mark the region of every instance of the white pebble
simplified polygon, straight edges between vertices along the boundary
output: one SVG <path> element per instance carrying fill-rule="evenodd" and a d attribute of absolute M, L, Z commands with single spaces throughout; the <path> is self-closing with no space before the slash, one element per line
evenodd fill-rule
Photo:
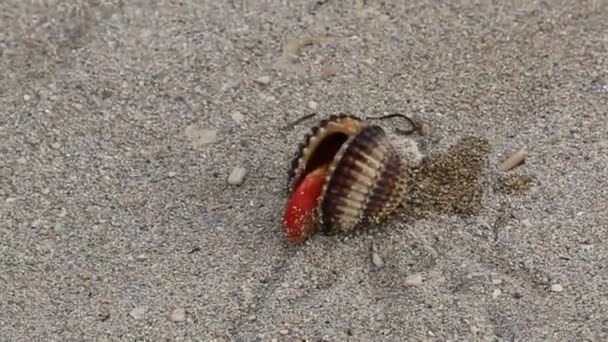
<path fill-rule="evenodd" d="M 242 184 L 247 173 L 247 171 L 244 167 L 238 166 L 233 169 L 228 178 L 228 183 L 231 185 L 238 185 Z"/>
<path fill-rule="evenodd" d="M 59 149 L 61 146 L 61 144 L 57 142 L 55 142 L 50 145 L 51 147 L 51 148 L 55 149 Z"/>
<path fill-rule="evenodd" d="M 414 287 L 422 285 L 423 279 L 422 275 L 418 273 L 414 274 L 407 276 L 404 282 L 405 285 Z"/>
<path fill-rule="evenodd" d="M 207 145 L 214 143 L 217 139 L 217 130 L 209 129 L 200 129 L 195 125 L 189 125 L 185 130 L 184 134 L 190 141 L 193 148 L 198 149 Z"/>
<path fill-rule="evenodd" d="M 134 309 L 128 314 L 135 319 L 142 319 L 145 313 L 145 309 L 143 307 L 139 307 Z"/>
<path fill-rule="evenodd" d="M 186 319 L 186 310 L 183 308 L 177 308 L 172 312 L 171 316 L 171 320 L 174 322 L 184 322 Z"/>
<path fill-rule="evenodd" d="M 312 110 L 316 110 L 318 107 L 318 103 L 317 103 L 314 101 L 309 101 L 308 103 L 308 107 Z"/>
<path fill-rule="evenodd" d="M 168 175 L 169 178 L 173 178 L 178 174 L 175 172 L 169 172 Z"/>
<path fill-rule="evenodd" d="M 551 291 L 556 292 L 562 292 L 563 290 L 563 286 L 559 284 L 553 284 L 551 287 Z"/>
<path fill-rule="evenodd" d="M 260 76 L 262 77 L 258 77 L 255 81 L 260 84 L 265 85 L 269 84 L 271 80 L 269 76 Z"/>
<path fill-rule="evenodd" d="M 24 101 L 29 101 L 31 98 L 31 96 L 27 94 L 26 93 L 23 97 Z"/>
<path fill-rule="evenodd" d="M 372 261 L 373 265 L 377 268 L 379 268 L 383 267 L 384 264 L 382 259 L 380 255 L 377 252 L 373 251 L 372 252 Z"/>
<path fill-rule="evenodd" d="M 495 289 L 492 294 L 492 297 L 495 299 L 499 297 L 502 293 L 501 289 Z"/>
<path fill-rule="evenodd" d="M 278 332 L 283 335 L 286 335 L 290 332 L 286 329 L 283 329 Z"/>
<path fill-rule="evenodd" d="M 237 111 L 236 111 L 231 114 L 231 118 L 238 124 L 241 125 L 244 120 L 244 115 L 241 113 Z"/>

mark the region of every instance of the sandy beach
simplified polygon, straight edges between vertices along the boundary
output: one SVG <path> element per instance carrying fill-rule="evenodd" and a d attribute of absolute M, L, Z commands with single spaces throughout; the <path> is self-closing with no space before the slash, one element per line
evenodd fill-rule
<path fill-rule="evenodd" d="M 482 1 L 476 2 L 408 1 L 112 1 L 108 0 L 38 1 L 7 0 L 0 7 L 0 341 L 606 341 L 608 335 L 608 2 Z M 340 113 L 355 115 L 382 127 L 406 164 L 415 170 L 402 204 L 387 221 L 347 234 L 315 234 L 301 244 L 288 243 L 281 229 L 290 163 L 307 133 L 322 120 Z M 403 113 L 422 128 L 411 135 L 398 131 L 408 123 L 400 118 L 373 119 L 391 113 Z M 498 166 L 521 148 L 526 150 L 525 163 L 505 172 Z"/>

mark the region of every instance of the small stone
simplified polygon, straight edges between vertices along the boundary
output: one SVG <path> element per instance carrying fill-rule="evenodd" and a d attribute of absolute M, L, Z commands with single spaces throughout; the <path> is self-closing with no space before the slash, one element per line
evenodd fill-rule
<path fill-rule="evenodd" d="M 502 279 L 496 278 L 492 280 L 492 284 L 494 285 L 498 285 L 502 284 L 503 280 L 502 282 Z"/>
<path fill-rule="evenodd" d="M 499 297 L 502 293 L 501 289 L 495 289 L 492 294 L 492 297 L 495 299 Z"/>
<path fill-rule="evenodd" d="M 372 251 L 371 255 L 372 259 L 372 262 L 375 267 L 379 269 L 380 268 L 382 268 L 384 264 L 382 259 L 380 255 L 375 251 Z"/>
<path fill-rule="evenodd" d="M 525 219 L 521 221 L 521 223 L 524 227 L 529 228 L 533 227 L 532 226 L 532 224 L 529 219 Z"/>
<path fill-rule="evenodd" d="M 31 223 L 31 227 L 33 228 L 37 228 L 41 226 L 43 222 L 42 221 L 41 219 L 37 219 L 35 220 Z"/>
<path fill-rule="evenodd" d="M 29 101 L 31 98 L 31 96 L 27 94 L 26 93 L 23 97 L 24 101 Z"/>
<path fill-rule="evenodd" d="M 551 291 L 556 292 L 562 292 L 563 290 L 563 286 L 559 284 L 553 284 L 551 287 Z"/>
<path fill-rule="evenodd" d="M 42 189 L 41 193 L 44 195 L 48 195 L 50 193 L 50 189 L 49 188 L 46 188 Z"/>
<path fill-rule="evenodd" d="M 421 274 L 417 273 L 418 274 L 414 274 L 407 276 L 404 282 L 405 285 L 408 286 L 414 287 L 421 286 L 423 281 L 423 278 Z"/>
<path fill-rule="evenodd" d="M 79 273 L 79 277 L 84 281 L 88 281 L 88 280 L 92 279 L 93 275 L 89 272 L 84 271 L 84 272 Z"/>
<path fill-rule="evenodd" d="M 185 130 L 185 135 L 191 142 L 192 147 L 196 149 L 206 146 L 213 143 L 217 140 L 217 130 L 209 129 L 199 129 L 194 125 L 190 125 Z"/>
<path fill-rule="evenodd" d="M 257 318 L 257 316 L 255 315 L 250 315 L 249 317 L 248 315 L 248 320 L 251 321 L 255 321 Z"/>
<path fill-rule="evenodd" d="M 241 113 L 237 111 L 236 111 L 231 114 L 231 118 L 239 125 L 243 123 L 244 119 L 244 115 Z"/>
<path fill-rule="evenodd" d="M 242 184 L 247 173 L 247 171 L 244 167 L 238 166 L 233 169 L 228 178 L 228 183 L 231 185 L 240 185 Z"/>
<path fill-rule="evenodd" d="M 137 256 L 136 259 L 136 260 L 141 261 L 147 260 L 146 259 L 146 258 L 145 254 L 141 254 Z"/>
<path fill-rule="evenodd" d="M 25 164 L 27 161 L 28 160 L 24 157 L 21 157 L 17 159 L 17 163 L 21 164 Z"/>
<path fill-rule="evenodd" d="M 270 77 L 265 75 L 265 76 L 258 77 L 255 81 L 257 83 L 263 85 L 267 85 L 269 84 L 271 80 Z"/>
<path fill-rule="evenodd" d="M 264 101 L 268 102 L 272 102 L 276 101 L 276 97 L 272 95 L 268 94 L 269 95 L 264 95 L 264 94 L 261 96 Z"/>
<path fill-rule="evenodd" d="M 290 332 L 286 329 L 283 329 L 278 332 L 282 335 L 286 335 Z"/>
<path fill-rule="evenodd" d="M 309 101 L 308 103 L 308 107 L 312 110 L 316 110 L 318 108 L 318 104 L 314 101 Z"/>
<path fill-rule="evenodd" d="M 143 87 L 145 83 L 143 82 L 145 81 L 139 81 L 138 84 L 140 87 Z"/>
<path fill-rule="evenodd" d="M 339 69 L 337 65 L 332 63 L 326 65 L 322 68 L 321 73 L 324 77 L 329 77 L 334 76 L 338 73 Z"/>
<path fill-rule="evenodd" d="M 50 145 L 51 147 L 52 148 L 57 150 L 58 149 L 61 147 L 61 144 L 57 142 L 55 142 Z"/>
<path fill-rule="evenodd" d="M 134 309 L 128 314 L 133 318 L 136 319 L 142 319 L 145 313 L 145 308 L 141 307 L 138 307 Z"/>
<path fill-rule="evenodd" d="M 176 323 L 183 322 L 186 320 L 186 310 L 183 308 L 175 308 L 171 314 L 171 320 Z"/>
<path fill-rule="evenodd" d="M 222 85 L 221 90 L 223 92 L 225 92 L 231 89 L 235 88 L 239 85 L 239 81 L 237 80 L 232 80 Z"/>
<path fill-rule="evenodd" d="M 178 174 L 175 172 L 169 172 L 168 175 L 169 178 L 173 178 Z"/>

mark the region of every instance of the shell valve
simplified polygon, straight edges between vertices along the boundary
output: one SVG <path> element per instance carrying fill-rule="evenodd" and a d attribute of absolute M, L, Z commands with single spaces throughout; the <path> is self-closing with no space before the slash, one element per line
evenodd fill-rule
<path fill-rule="evenodd" d="M 288 240 L 299 243 L 307 239 L 320 225 L 323 232 L 327 234 L 339 231 L 348 232 L 365 223 L 377 223 L 392 213 L 399 204 L 403 193 L 404 181 L 401 158 L 394 149 L 383 129 L 379 126 L 371 125 L 352 115 L 342 114 L 332 116 L 314 126 L 300 145 L 296 156 L 293 160 L 289 175 L 289 187 L 291 194 L 284 211 L 283 222 L 283 230 Z"/>

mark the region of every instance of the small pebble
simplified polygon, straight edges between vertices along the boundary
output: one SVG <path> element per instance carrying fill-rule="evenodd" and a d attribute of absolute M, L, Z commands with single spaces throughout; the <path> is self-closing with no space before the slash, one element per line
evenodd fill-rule
<path fill-rule="evenodd" d="M 227 91 L 237 87 L 239 85 L 239 81 L 237 80 L 232 80 L 222 85 L 221 90 L 223 92 L 227 92 Z"/>
<path fill-rule="evenodd" d="M 532 226 L 532 224 L 529 219 L 525 219 L 521 221 L 521 223 L 524 227 L 529 228 L 533 227 Z"/>
<path fill-rule="evenodd" d="M 24 101 L 29 101 L 31 98 L 31 96 L 27 94 L 26 93 L 23 97 Z"/>
<path fill-rule="evenodd" d="M 61 144 L 57 142 L 55 142 L 50 145 L 51 147 L 51 148 L 55 149 L 59 149 L 61 146 Z"/>
<path fill-rule="evenodd" d="M 145 313 L 145 309 L 143 307 L 140 307 L 133 309 L 129 314 L 132 318 L 137 319 L 142 319 Z"/>
<path fill-rule="evenodd" d="M 145 83 L 143 82 L 145 81 L 139 81 L 138 84 L 140 87 L 143 87 Z"/>
<path fill-rule="evenodd" d="M 41 219 L 37 219 L 35 220 L 31 223 L 31 227 L 33 228 L 37 228 L 41 226 L 42 225 L 42 221 Z"/>
<path fill-rule="evenodd" d="M 174 322 L 184 322 L 186 319 L 186 310 L 183 308 L 175 308 L 171 314 L 171 320 Z"/>
<path fill-rule="evenodd" d="M 258 77 L 255 81 L 258 83 L 262 85 L 267 85 L 269 84 L 271 80 L 269 76 L 260 76 L 262 77 Z"/>
<path fill-rule="evenodd" d="M 553 284 L 551 287 L 551 291 L 556 292 L 562 292 L 563 290 L 563 286 L 559 284 Z"/>
<path fill-rule="evenodd" d="M 286 335 L 290 332 L 286 329 L 283 329 L 278 332 L 283 335 Z"/>
<path fill-rule="evenodd" d="M 324 77 L 329 77 L 334 76 L 338 73 L 339 69 L 337 65 L 335 64 L 328 64 L 323 67 L 321 72 Z"/>
<path fill-rule="evenodd" d="M 89 272 L 84 271 L 79 273 L 79 277 L 84 281 L 88 281 L 88 280 L 92 279 L 93 275 Z"/>
<path fill-rule="evenodd" d="M 498 285 L 502 284 L 503 280 L 502 282 L 502 279 L 496 278 L 492 280 L 492 284 L 494 285 Z"/>
<path fill-rule="evenodd" d="M 308 107 L 312 110 L 316 110 L 318 107 L 318 103 L 317 103 L 314 101 L 309 101 L 307 105 L 308 105 Z"/>
<path fill-rule="evenodd" d="M 186 128 L 184 133 L 187 138 L 191 141 L 193 148 L 197 149 L 210 144 L 214 143 L 217 139 L 217 130 L 209 129 L 198 129 L 195 125 L 191 125 Z"/>
<path fill-rule="evenodd" d="M 239 125 L 243 123 L 244 119 L 244 115 L 241 113 L 237 111 L 236 111 L 231 114 L 231 118 Z"/>
<path fill-rule="evenodd" d="M 421 286 L 423 281 L 422 275 L 417 273 L 418 274 L 414 274 L 407 276 L 404 282 L 405 285 L 408 286 L 414 287 Z"/>
<path fill-rule="evenodd" d="M 261 96 L 263 100 L 268 102 L 272 102 L 276 101 L 276 97 L 272 95 L 264 95 L 264 94 Z"/>
<path fill-rule="evenodd" d="M 42 189 L 41 193 L 44 195 L 48 195 L 50 193 L 50 189 L 49 188 L 46 188 Z"/>
<path fill-rule="evenodd" d="M 502 293 L 501 289 L 495 289 L 492 294 L 492 297 L 495 299 L 499 297 Z"/>
<path fill-rule="evenodd" d="M 228 183 L 231 185 L 238 185 L 242 184 L 247 173 L 247 171 L 244 167 L 238 166 L 233 169 L 228 178 Z"/>
<path fill-rule="evenodd" d="M 384 264 L 382 259 L 380 255 L 375 251 L 372 251 L 372 262 L 375 267 L 379 269 L 380 268 L 382 268 Z"/>
<path fill-rule="evenodd" d="M 173 178 L 178 174 L 175 172 L 169 172 L 168 175 L 169 178 Z"/>
<path fill-rule="evenodd" d="M 27 161 L 28 160 L 24 157 L 21 157 L 17 159 L 17 163 L 21 164 L 25 164 Z"/>

